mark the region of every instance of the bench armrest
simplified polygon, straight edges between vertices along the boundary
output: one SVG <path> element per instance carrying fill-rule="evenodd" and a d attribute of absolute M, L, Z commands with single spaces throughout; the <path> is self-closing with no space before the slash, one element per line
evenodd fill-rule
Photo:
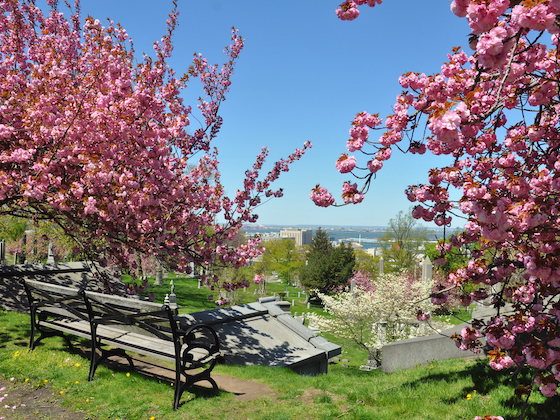
<path fill-rule="evenodd" d="M 208 356 L 213 357 L 220 354 L 220 350 L 219 339 L 214 329 L 207 325 L 203 324 L 197 324 L 185 329 L 179 329 L 177 332 L 180 337 L 183 344 L 187 346 L 187 349 L 202 349 L 208 352 Z"/>

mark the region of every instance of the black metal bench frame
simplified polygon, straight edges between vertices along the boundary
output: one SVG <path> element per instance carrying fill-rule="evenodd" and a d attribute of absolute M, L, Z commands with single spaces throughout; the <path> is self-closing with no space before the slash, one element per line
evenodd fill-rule
<path fill-rule="evenodd" d="M 41 282 L 24 280 L 24 286 L 28 298 L 31 322 L 31 333 L 29 346 L 32 351 L 40 341 L 51 336 L 63 336 L 71 346 L 67 333 L 90 339 L 91 344 L 90 365 L 88 380 L 93 380 L 96 370 L 100 363 L 112 356 L 121 356 L 127 360 L 131 368 L 134 368 L 133 360 L 122 347 L 151 356 L 175 361 L 175 372 L 173 408 L 178 409 L 182 394 L 198 382 L 207 381 L 212 385 L 213 391 L 218 392 L 218 387 L 211 374 L 220 356 L 219 341 L 215 331 L 208 325 L 198 324 L 182 328 L 176 310 L 165 304 L 159 308 L 152 304 L 155 310 L 143 311 L 138 306 L 146 306 L 144 302 L 95 293 Z M 157 340 L 173 345 L 174 352 L 161 352 L 142 344 L 140 335 L 135 334 L 137 344 L 123 343 L 99 333 L 99 326 L 107 326 L 118 329 L 127 326 L 133 326 L 149 334 Z M 57 325 L 46 321 L 51 316 L 56 320 L 85 321 L 89 324 L 89 332 L 78 330 L 73 333 L 71 327 L 62 326 L 57 329 Z M 123 336 L 131 332 L 123 328 Z M 41 336 L 35 338 L 37 330 Z M 111 346 L 109 350 L 101 346 Z"/>

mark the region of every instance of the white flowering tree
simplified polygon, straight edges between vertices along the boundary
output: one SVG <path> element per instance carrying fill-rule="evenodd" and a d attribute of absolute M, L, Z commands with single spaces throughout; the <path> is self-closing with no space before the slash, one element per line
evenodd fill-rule
<path fill-rule="evenodd" d="M 418 320 L 418 314 L 421 314 L 420 318 L 425 320 L 432 307 L 430 300 L 425 298 L 430 295 L 432 286 L 431 281 L 416 280 L 401 273 L 382 274 L 375 280 L 373 288 L 367 289 L 357 283 L 352 291 L 342 292 L 332 295 L 318 294 L 323 302 L 327 315 L 308 314 L 311 324 L 323 331 L 327 331 L 351 340 L 368 351 L 369 361 L 378 367 L 380 363 L 380 350 L 382 346 L 390 342 L 427 334 L 433 332 L 429 325 Z"/>

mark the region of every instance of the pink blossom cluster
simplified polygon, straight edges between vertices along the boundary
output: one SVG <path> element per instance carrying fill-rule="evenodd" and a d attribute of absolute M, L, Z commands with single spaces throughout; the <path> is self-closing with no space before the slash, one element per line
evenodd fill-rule
<path fill-rule="evenodd" d="M 349 133 L 351 138 L 347 142 L 347 148 L 349 152 L 353 152 L 361 150 L 368 140 L 370 129 L 375 128 L 381 124 L 378 114 L 370 114 L 365 112 L 361 112 L 357 114 L 352 122 L 352 126 Z"/>
<path fill-rule="evenodd" d="M 323 187 L 319 185 L 313 188 L 310 196 L 314 203 L 319 206 L 323 207 L 327 207 L 333 205 L 335 201 L 334 197 Z"/>
<path fill-rule="evenodd" d="M 473 328 L 469 327 L 465 327 L 459 333 L 452 336 L 456 343 L 457 347 L 463 350 L 472 350 L 478 353 L 480 345 L 480 339 L 482 336 L 479 331 Z"/>
<path fill-rule="evenodd" d="M 235 63 L 243 47 L 243 39 L 234 28 L 223 66 L 210 64 L 202 55 L 196 54 L 190 67 L 182 74 L 176 74 L 168 63 L 173 50 L 172 40 L 179 16 L 175 5 L 169 15 L 166 34 L 154 45 L 154 53 L 137 62 L 128 34 L 122 27 L 112 22 L 105 26 L 91 16 L 81 20 L 79 4 L 60 10 L 57 1 L 49 1 L 50 7 L 41 8 L 32 1 L 1 0 L 0 59 L 0 202 L 2 213 L 53 220 L 77 241 L 90 258 L 127 265 L 135 254 L 156 257 L 167 267 L 183 269 L 192 262 L 206 266 L 212 264 L 243 265 L 263 251 L 257 240 L 239 246 L 233 241 L 244 223 L 257 220 L 255 210 L 262 197 L 281 197 L 282 190 L 271 186 L 311 145 L 307 143 L 288 157 L 277 162 L 269 172 L 260 175 L 266 152 L 260 154 L 235 197 L 226 196 L 220 177 L 218 153 L 213 144 L 223 122 L 218 110 L 230 87 Z M 183 102 L 186 85 L 200 82 L 202 94 L 198 101 L 198 111 Z M 200 112 L 202 127 L 193 129 L 189 123 L 196 112 Z"/>
<path fill-rule="evenodd" d="M 513 46 L 512 31 L 508 31 L 502 26 L 496 26 L 489 31 L 481 35 L 478 39 L 476 46 L 477 53 L 480 64 L 488 68 L 496 67 L 505 63 L 512 46 Z"/>
<path fill-rule="evenodd" d="M 417 320 L 422 322 L 430 320 L 431 316 L 432 315 L 428 312 L 422 310 L 418 310 L 416 316 L 416 318 Z"/>
<path fill-rule="evenodd" d="M 359 191 L 356 183 L 344 182 L 342 190 L 342 198 L 344 203 L 349 204 L 347 203 L 357 204 L 361 202 L 364 198 L 364 194 Z"/>
<path fill-rule="evenodd" d="M 336 169 L 341 173 L 348 173 L 352 171 L 356 166 L 356 161 L 355 157 L 351 156 L 349 156 L 346 154 L 342 154 L 339 158 L 336 163 Z"/>
<path fill-rule="evenodd" d="M 492 350 L 488 352 L 489 356 L 489 364 L 492 369 L 496 370 L 500 370 L 507 369 L 511 367 L 515 366 L 515 363 L 511 357 L 506 353 L 498 349 L 496 350 Z"/>
<path fill-rule="evenodd" d="M 359 270 L 357 270 L 348 281 L 348 284 L 357 287 L 366 292 L 373 293 L 375 290 L 375 286 L 369 273 Z"/>
<path fill-rule="evenodd" d="M 230 282 L 232 281 L 224 282 L 221 285 L 222 289 L 226 291 L 227 292 L 233 292 L 241 288 L 245 288 L 249 286 L 249 282 L 245 279 L 240 280 L 242 281 Z"/>
<path fill-rule="evenodd" d="M 346 0 L 341 4 L 340 4 L 336 11 L 337 16 L 342 20 L 354 20 L 359 16 L 360 12 L 358 7 L 362 5 L 367 5 L 371 7 L 375 6 L 377 4 L 381 4 L 383 0 Z"/>
<path fill-rule="evenodd" d="M 504 420 L 504 417 L 500 416 L 489 415 L 485 415 L 484 417 L 479 416 L 475 416 L 474 419 L 475 420 Z"/>
<path fill-rule="evenodd" d="M 459 348 L 480 351 L 484 338 L 491 366 L 496 370 L 527 368 L 533 371 L 535 386 L 547 397 L 556 395 L 560 379 L 560 268 L 560 211 L 557 204 L 560 188 L 560 65 L 557 58 L 557 49 L 560 44 L 560 0 L 453 0 L 450 8 L 457 16 L 465 18 L 471 30 L 469 52 L 454 47 L 438 73 L 429 75 L 407 71 L 398 81 L 404 90 L 397 98 L 390 115 L 370 126 L 357 116 L 351 126 L 347 149 L 353 154 L 351 161 L 345 153 L 337 162 L 337 169 L 359 179 L 362 186 L 347 181 L 343 183 L 343 203 L 356 203 L 361 201 L 375 175 L 396 150 L 422 154 L 446 155 L 451 163 L 430 170 L 423 184 L 410 186 L 406 191 L 407 198 L 415 204 L 412 216 L 444 226 L 450 225 L 455 218 L 465 218 L 465 231 L 446 240 L 440 248 L 441 256 L 461 247 L 470 248 L 470 260 L 467 265 L 452 272 L 432 293 L 432 303 L 445 304 L 453 292 L 465 306 L 484 299 L 491 300 L 497 311 L 496 316 L 486 321 L 477 320 L 454 337 Z M 339 7 L 338 17 L 348 21 L 359 16 L 358 3 L 348 1 Z M 372 137 L 371 128 L 383 128 L 377 138 Z M 335 205 L 331 196 L 320 205 Z M 512 309 L 508 313 L 501 309 L 506 305 Z M 359 116 L 372 115 L 362 111 Z"/>
<path fill-rule="evenodd" d="M 478 34 L 489 30 L 496 25 L 500 16 L 510 7 L 510 0 L 484 0 L 480 1 L 476 0 L 452 0 L 451 9 L 458 17 L 466 17 L 473 33 Z"/>
<path fill-rule="evenodd" d="M 352 121 L 352 126 L 349 132 L 350 138 L 347 142 L 347 148 L 349 152 L 361 151 L 364 146 L 368 143 L 369 133 L 371 129 L 377 129 L 381 124 L 381 120 L 377 114 L 370 114 L 366 112 L 359 112 Z M 343 186 L 342 193 L 342 200 L 344 204 L 356 204 L 361 202 L 365 198 L 364 193 L 365 189 L 359 189 L 355 183 L 346 182 Z M 334 205 L 336 201 L 330 192 L 318 184 L 311 192 L 311 198 L 317 206 L 328 207 Z M 343 152 L 337 160 L 335 164 L 337 170 L 341 173 L 350 173 L 356 169 L 356 157 Z M 377 172 L 383 165 L 382 161 L 387 159 L 391 156 L 391 151 L 388 147 L 379 151 L 375 158 L 367 162 L 367 167 L 371 173 Z"/>
<path fill-rule="evenodd" d="M 229 304 L 231 300 L 225 297 L 221 297 L 215 301 L 215 304 L 219 306 L 225 306 Z"/>

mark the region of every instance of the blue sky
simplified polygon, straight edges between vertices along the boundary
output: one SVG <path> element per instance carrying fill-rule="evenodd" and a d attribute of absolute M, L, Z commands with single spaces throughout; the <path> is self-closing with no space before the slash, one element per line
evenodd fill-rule
<path fill-rule="evenodd" d="M 363 9 L 361 18 L 352 22 L 342 22 L 333 14 L 338 2 L 329 0 L 270 1 L 244 0 L 180 0 L 180 20 L 174 43 L 175 49 L 172 64 L 177 71 L 188 68 L 193 52 L 201 52 L 212 62 L 224 62 L 223 47 L 228 43 L 231 26 L 236 26 L 245 38 L 245 48 L 238 61 L 230 94 L 222 109 L 224 125 L 218 140 L 223 180 L 228 191 L 232 193 L 241 183 L 245 169 L 249 167 L 262 146 L 269 146 L 271 153 L 270 165 L 277 158 L 288 154 L 308 139 L 315 145 L 308 154 L 280 179 L 278 185 L 284 187 L 285 196 L 260 206 L 260 224 L 383 225 L 400 210 L 411 207 L 403 192 L 407 185 L 423 182 L 429 168 L 446 161 L 432 157 L 395 154 L 381 172 L 362 205 L 327 209 L 315 207 L 308 198 L 310 189 L 319 182 L 338 195 L 342 182 L 348 178 L 335 172 L 334 162 L 344 149 L 350 123 L 355 113 L 363 110 L 384 115 L 390 113 L 395 97 L 401 90 L 397 82 L 399 75 L 407 71 L 436 72 L 452 47 L 466 44 L 467 24 L 449 11 L 449 1 L 388 1 L 374 9 Z M 134 40 L 136 52 L 151 52 L 151 44 L 165 32 L 165 20 L 172 2 L 163 0 L 82 0 L 83 15 L 90 14 L 101 20 L 108 17 L 123 24 Z M 193 91 L 186 91 L 186 97 L 194 104 Z"/>

